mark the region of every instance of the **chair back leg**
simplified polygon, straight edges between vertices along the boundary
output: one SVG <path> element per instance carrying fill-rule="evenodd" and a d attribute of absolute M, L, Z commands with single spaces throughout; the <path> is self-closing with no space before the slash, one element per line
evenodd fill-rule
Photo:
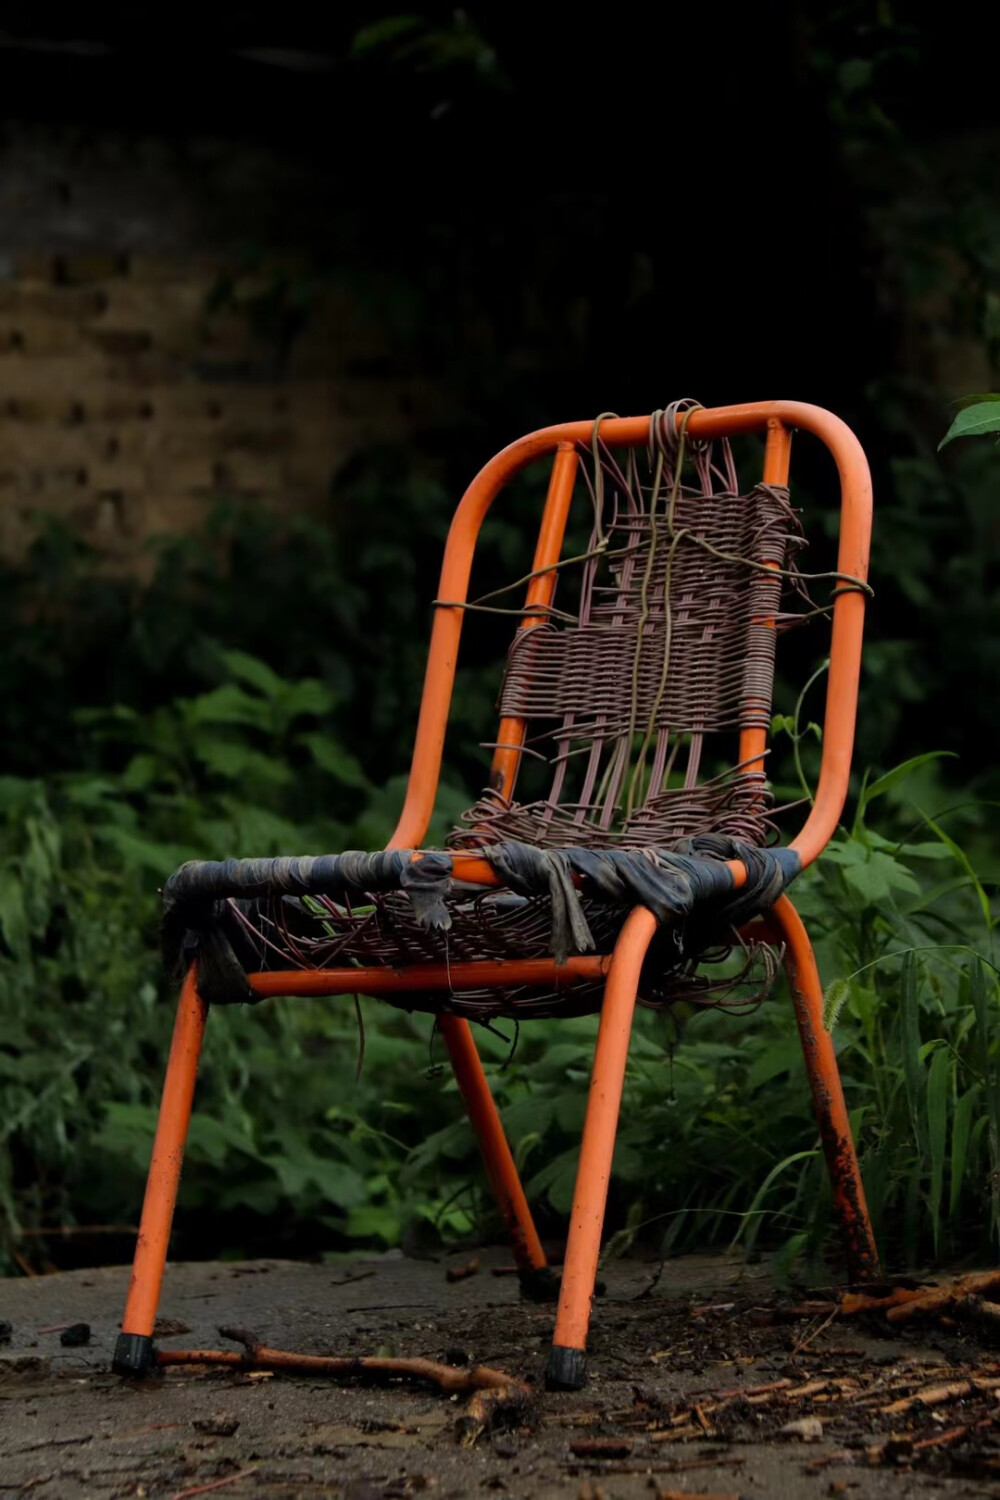
<path fill-rule="evenodd" d="M 785 963 L 821 1141 L 832 1186 L 834 1207 L 843 1239 L 849 1277 L 852 1283 L 874 1283 L 881 1279 L 879 1257 L 870 1220 L 832 1039 L 823 1022 L 823 991 L 813 949 L 801 918 L 788 897 L 782 894 L 771 911 L 786 945 Z"/>
<path fill-rule="evenodd" d="M 586 1380 L 585 1352 L 622 1094 L 641 967 L 658 922 L 646 908 L 637 908 L 628 918 L 617 940 L 604 994 L 582 1138 L 554 1336 L 546 1373 L 546 1383 L 549 1389 L 580 1389 Z"/>
<path fill-rule="evenodd" d="M 208 1010 L 198 994 L 193 965 L 185 980 L 180 997 L 167 1068 L 125 1311 L 113 1358 L 113 1369 L 121 1375 L 142 1376 L 154 1362 L 152 1338 L 192 1107 L 195 1084 Z"/>
<path fill-rule="evenodd" d="M 469 1021 L 459 1017 L 444 1015 L 439 1019 L 439 1029 L 452 1063 L 459 1089 L 477 1140 L 489 1181 L 509 1235 L 523 1290 L 537 1300 L 554 1300 L 558 1284 L 549 1269 L 508 1141 L 477 1050 Z"/>

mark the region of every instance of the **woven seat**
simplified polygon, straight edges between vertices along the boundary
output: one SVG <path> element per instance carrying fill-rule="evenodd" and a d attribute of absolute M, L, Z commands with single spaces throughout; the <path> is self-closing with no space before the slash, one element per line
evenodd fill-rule
<path fill-rule="evenodd" d="M 811 946 L 785 888 L 820 853 L 837 825 L 847 792 L 861 650 L 871 497 L 865 456 L 847 427 L 819 408 L 784 401 L 708 410 L 681 401 L 649 418 L 570 423 L 528 435 L 490 461 L 465 493 L 448 537 L 406 802 L 386 851 L 187 863 L 165 884 L 164 944 L 168 962 L 184 978 L 116 1370 L 141 1375 L 156 1359 L 151 1339 L 208 1007 L 281 995 L 367 994 L 435 1014 L 528 1292 L 558 1290 L 559 1305 L 547 1381 L 576 1389 L 584 1380 L 584 1352 L 634 1006 L 688 1002 L 744 1008 L 766 994 L 784 958 L 852 1281 L 877 1279 L 878 1263 Z M 562 1283 L 549 1269 L 474 1043 L 470 1022 L 598 1012 L 600 1020 Z M 499 724 L 485 788 L 440 851 L 422 847 L 436 795 L 460 635 L 479 610 L 513 614 L 518 622 L 499 692 Z M 832 611 L 829 683 L 818 789 L 805 825 L 785 848 L 766 773 L 776 641 L 787 627 Z M 472 555 L 487 508 L 519 468 L 551 456 L 551 476 L 531 571 L 508 588 L 468 600 Z M 836 459 L 841 485 L 841 541 L 836 573 L 804 576 L 797 567 L 804 534 L 786 488 L 793 427 L 818 434 Z M 727 439 L 747 431 L 767 433 L 763 481 L 741 490 Z M 814 606 L 806 586 L 809 577 L 833 583 L 831 605 Z M 575 499 L 590 521 L 578 531 L 571 514 Z"/>

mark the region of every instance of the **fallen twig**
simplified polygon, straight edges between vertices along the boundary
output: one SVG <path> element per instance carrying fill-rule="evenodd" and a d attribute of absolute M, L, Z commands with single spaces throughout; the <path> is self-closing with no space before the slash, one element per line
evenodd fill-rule
<path fill-rule="evenodd" d="M 612 1438 L 595 1438 L 593 1439 L 580 1439 L 570 1444 L 570 1451 L 575 1457 L 588 1458 L 622 1459 L 630 1455 L 634 1446 L 631 1441 Z"/>
<path fill-rule="evenodd" d="M 221 1335 L 243 1345 L 245 1353 L 225 1350 L 157 1350 L 156 1361 L 161 1366 L 198 1364 L 231 1368 L 258 1379 L 280 1370 L 349 1380 L 362 1379 L 381 1381 L 408 1379 L 429 1383 L 448 1395 L 472 1395 L 457 1425 L 457 1435 L 464 1444 L 472 1446 L 483 1432 L 495 1426 L 520 1424 L 528 1418 L 533 1396 L 528 1386 L 500 1370 L 484 1365 L 455 1366 L 420 1357 L 345 1357 L 308 1355 L 274 1349 L 262 1344 L 256 1334 L 242 1326 L 228 1325 L 218 1328 Z"/>
<path fill-rule="evenodd" d="M 657 1486 L 655 1493 L 656 1500 L 740 1500 L 740 1496 L 733 1492 L 693 1492 L 685 1490 L 664 1489 Z"/>
<path fill-rule="evenodd" d="M 243 1470 L 236 1472 L 217 1480 L 175 1492 L 169 1500 L 188 1500 L 193 1497 L 215 1490 L 247 1477 L 256 1472 L 259 1466 L 255 1464 Z"/>
<path fill-rule="evenodd" d="M 742 1456 L 715 1456 L 653 1462 L 642 1461 L 638 1464 L 614 1463 L 610 1462 L 587 1468 L 587 1472 L 601 1477 L 616 1475 L 626 1476 L 630 1475 L 673 1474 L 708 1468 L 717 1469 L 742 1467 L 747 1460 Z M 564 1464 L 570 1473 L 579 1473 L 581 1466 L 577 1461 L 569 1460 Z"/>
<path fill-rule="evenodd" d="M 972 1295 L 981 1297 L 988 1293 L 1000 1293 L 1000 1269 L 966 1274 L 943 1285 L 924 1285 L 916 1287 L 896 1287 L 887 1295 L 875 1296 L 865 1293 L 846 1292 L 836 1301 L 807 1301 L 786 1310 L 789 1316 L 819 1316 L 834 1312 L 844 1316 L 883 1311 L 892 1322 L 903 1321 L 922 1312 L 933 1313 Z"/>
<path fill-rule="evenodd" d="M 94 1433 L 89 1433 L 85 1435 L 55 1439 L 51 1438 L 19 1448 L 9 1450 L 4 1457 L 14 1457 L 37 1451 L 46 1450 L 52 1448 L 86 1444 L 93 1440 Z"/>
<path fill-rule="evenodd" d="M 896 1415 L 907 1413 L 918 1407 L 935 1407 L 966 1396 L 1000 1390 L 1000 1377 L 984 1378 L 973 1377 L 957 1380 L 934 1386 L 925 1387 L 909 1396 L 894 1401 L 879 1409 L 883 1414 Z"/>
<path fill-rule="evenodd" d="M 464 1412 L 456 1421 L 456 1436 L 465 1446 L 473 1446 L 483 1433 L 497 1427 L 521 1426 L 530 1420 L 533 1397 L 527 1385 L 508 1379 L 506 1384 L 478 1389 L 468 1402 Z M 495 1375 L 501 1372 L 491 1371 Z"/>
<path fill-rule="evenodd" d="M 808 1335 L 797 1341 L 793 1347 L 792 1352 L 793 1356 L 802 1353 L 827 1328 L 837 1315 L 839 1310 L 836 1304 L 823 1320 L 808 1333 Z"/>
<path fill-rule="evenodd" d="M 243 1371 L 284 1371 L 307 1374 L 320 1374 L 348 1380 L 362 1378 L 390 1380 L 407 1378 L 429 1382 L 447 1394 L 464 1394 L 479 1390 L 503 1388 L 519 1383 L 502 1371 L 486 1366 L 455 1367 L 421 1357 L 405 1358 L 383 1357 L 343 1357 L 308 1355 L 258 1346 L 244 1354 L 225 1350 L 192 1349 L 188 1350 L 157 1350 L 156 1363 L 161 1366 L 200 1364 L 227 1367 Z"/>
<path fill-rule="evenodd" d="M 969 1430 L 967 1426 L 957 1425 L 938 1434 L 915 1442 L 913 1446 L 915 1452 L 946 1445 L 963 1437 Z"/>

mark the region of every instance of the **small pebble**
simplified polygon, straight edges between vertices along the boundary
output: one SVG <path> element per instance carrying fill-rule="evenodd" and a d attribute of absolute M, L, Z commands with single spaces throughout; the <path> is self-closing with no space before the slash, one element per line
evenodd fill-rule
<path fill-rule="evenodd" d="M 10 1344 L 13 1330 L 12 1324 L 6 1320 L 0 1320 L 0 1345 Z"/>
<path fill-rule="evenodd" d="M 60 1344 L 66 1347 L 79 1347 L 87 1345 L 90 1341 L 91 1335 L 91 1329 L 89 1323 L 81 1322 L 70 1326 L 63 1331 L 60 1336 Z"/>
<path fill-rule="evenodd" d="M 815 1442 L 821 1440 L 823 1435 L 823 1426 L 821 1420 L 813 1415 L 786 1423 L 779 1431 L 779 1435 L 788 1438 L 797 1439 L 804 1442 Z"/>
<path fill-rule="evenodd" d="M 192 1423 L 195 1430 L 206 1435 L 225 1437 L 232 1436 L 237 1430 L 240 1424 L 237 1418 L 229 1416 L 221 1416 L 219 1417 L 194 1419 Z"/>

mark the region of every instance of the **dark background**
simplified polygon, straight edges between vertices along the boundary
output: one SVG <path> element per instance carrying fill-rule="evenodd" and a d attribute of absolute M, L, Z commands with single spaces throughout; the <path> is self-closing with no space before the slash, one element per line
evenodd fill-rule
<path fill-rule="evenodd" d="M 767 5 L 722 18 L 707 8 L 622 6 L 591 18 L 563 7 L 429 8 L 413 19 L 351 5 L 322 20 L 305 7 L 183 9 L 158 26 L 112 6 L 79 13 L 9 9 L 0 57 L 8 118 L 70 127 L 84 144 L 106 132 L 166 142 L 182 153 L 204 137 L 271 154 L 267 187 L 205 196 L 198 228 L 205 239 L 267 256 L 292 247 L 307 263 L 309 285 L 360 277 L 383 303 L 383 348 L 364 373 L 424 382 L 438 393 L 434 421 L 417 423 L 397 450 L 365 453 L 363 474 L 432 472 L 453 497 L 482 459 L 518 431 L 581 412 L 646 410 L 684 392 L 711 404 L 783 394 L 831 406 L 854 426 L 869 452 L 878 486 L 871 668 L 880 712 L 863 720 L 863 754 L 884 764 L 934 724 L 934 747 L 960 752 L 966 777 L 990 771 L 995 724 L 997 527 L 984 496 L 986 456 L 966 459 L 974 475 L 933 457 L 956 401 L 984 380 L 996 350 L 997 207 L 990 177 L 998 140 L 989 51 L 935 12 L 853 3 L 818 18 L 807 5 Z M 346 527 L 358 462 L 331 476 L 330 525 Z M 288 348 L 309 316 L 308 292 L 278 313 L 277 342 Z M 191 670 L 185 653 L 155 666 L 173 690 Z M 273 634 L 266 654 L 288 671 L 302 667 Z M 805 454 L 798 475 L 808 498 L 820 474 Z M 412 517 L 412 549 L 425 562 L 419 518 Z M 100 697 L 100 670 L 83 673 Z"/>
<path fill-rule="evenodd" d="M 994 48 L 959 13 L 881 2 L 822 7 L 431 7 L 404 15 L 361 4 L 337 7 L 5 8 L 0 35 L 0 1230 L 6 1269 L 126 1258 L 146 1167 L 174 993 L 158 956 L 159 886 L 182 859 L 379 847 L 394 827 L 415 722 L 442 541 L 461 489 L 496 449 L 530 428 L 605 411 L 645 412 L 685 395 L 709 405 L 786 396 L 832 408 L 857 430 L 875 473 L 876 520 L 851 828 L 797 887 L 833 1006 L 872 1213 L 890 1259 L 994 1252 L 1000 1213 L 1000 1045 L 996 1041 L 995 934 L 1000 456 L 988 437 L 937 448 L 961 401 L 1000 385 L 1000 141 Z M 173 1253 L 315 1253 L 488 1233 L 471 1139 L 439 1074 L 431 1022 L 370 1005 L 366 1067 L 357 1081 L 353 1009 L 300 1002 L 257 1007 L 209 1028 Z M 609 1221 L 678 1249 L 763 1240 L 817 1253 L 831 1221 L 790 1011 L 781 994 L 756 1016 L 642 1017 L 647 1066 L 629 1080 Z M 484 1045 L 531 1197 L 557 1240 L 569 1202 L 591 1039 L 583 1022 Z M 481 781 L 505 632 L 475 620 L 459 675 L 435 838 L 468 806 Z M 838 516 L 829 462 L 803 437 L 793 453 L 793 498 L 804 510 L 811 568 L 829 567 Z M 538 476 L 490 518 L 484 585 L 524 573 Z M 777 685 L 783 710 L 826 651 L 821 624 L 789 636 Z M 887 787 L 865 815 L 861 779 L 931 750 L 951 752 Z M 819 747 L 807 733 L 804 770 L 814 775 Z M 741 1218 L 766 1188 L 768 1215 Z"/>

